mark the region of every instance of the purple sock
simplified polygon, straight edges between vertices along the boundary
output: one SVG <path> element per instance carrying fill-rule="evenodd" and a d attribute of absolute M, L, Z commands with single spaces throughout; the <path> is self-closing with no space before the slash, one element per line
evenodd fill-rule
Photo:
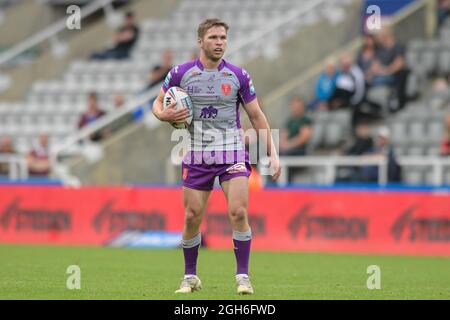
<path fill-rule="evenodd" d="M 185 267 L 185 275 L 197 275 L 196 271 L 198 252 L 201 242 L 201 234 L 199 233 L 194 237 L 188 240 L 182 240 L 182 244 L 184 257 Z"/>
<path fill-rule="evenodd" d="M 251 244 L 251 237 L 252 239 L 251 229 L 247 230 L 249 231 L 241 232 L 233 230 L 233 235 L 234 251 L 236 259 L 237 265 L 237 269 L 236 274 L 248 274 L 248 269 L 250 252 Z"/>

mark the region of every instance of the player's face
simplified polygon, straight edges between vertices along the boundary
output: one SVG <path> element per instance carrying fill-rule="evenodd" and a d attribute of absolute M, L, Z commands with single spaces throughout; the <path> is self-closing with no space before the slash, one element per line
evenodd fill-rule
<path fill-rule="evenodd" d="M 221 26 L 215 26 L 208 29 L 203 38 L 199 40 L 199 44 L 201 49 L 209 60 L 217 62 L 222 58 L 225 52 L 227 45 L 227 33 L 225 28 Z"/>

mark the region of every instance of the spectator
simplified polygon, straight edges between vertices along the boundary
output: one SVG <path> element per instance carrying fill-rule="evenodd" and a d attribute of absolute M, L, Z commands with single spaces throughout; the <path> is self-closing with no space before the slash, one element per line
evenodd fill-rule
<path fill-rule="evenodd" d="M 357 156 L 366 154 L 372 151 L 374 147 L 374 143 L 373 139 L 370 134 L 370 128 L 367 122 L 361 122 L 356 126 L 355 135 L 355 140 L 353 144 L 346 150 L 345 150 L 344 154 L 347 155 Z"/>
<path fill-rule="evenodd" d="M 356 126 L 355 135 L 355 139 L 353 144 L 348 148 L 341 153 L 348 156 L 360 156 L 371 153 L 374 148 L 374 142 L 372 137 L 371 137 L 369 124 L 366 122 L 361 122 Z M 356 182 L 364 180 L 363 178 L 364 170 L 360 167 L 339 167 L 337 172 L 338 176 L 337 180 L 341 182 Z"/>
<path fill-rule="evenodd" d="M 103 130 L 104 137 L 108 137 L 110 136 L 115 132 L 119 130 L 127 125 L 133 121 L 133 114 L 128 112 L 112 122 L 108 127 Z M 121 94 L 117 93 L 113 96 L 113 100 L 114 110 L 118 110 L 124 107 L 125 105 L 125 97 Z"/>
<path fill-rule="evenodd" d="M 118 93 L 116 93 L 113 97 L 113 101 L 114 109 L 118 109 L 122 108 L 125 104 L 125 99 L 123 95 Z"/>
<path fill-rule="evenodd" d="M 256 165 L 252 165 L 252 169 L 251 173 L 249 177 L 248 183 L 249 191 L 259 191 L 263 189 L 264 188 L 264 184 L 262 176 L 260 174 Z"/>
<path fill-rule="evenodd" d="M 173 66 L 173 54 L 171 50 L 170 49 L 166 49 L 163 53 L 162 57 L 162 61 L 161 64 L 155 66 L 151 71 L 148 76 L 148 84 L 145 88 L 144 91 L 148 90 L 158 84 L 165 79 L 166 76 Z"/>
<path fill-rule="evenodd" d="M 280 154 L 285 156 L 288 155 L 306 155 L 306 147 L 312 135 L 312 120 L 305 115 L 305 104 L 302 98 L 298 96 L 294 96 L 291 100 L 291 117 L 286 123 L 281 132 L 280 141 Z"/>
<path fill-rule="evenodd" d="M 0 140 L 0 154 L 5 154 L 7 155 L 16 154 L 15 147 L 14 149 L 13 142 L 10 136 L 2 136 Z M 0 175 L 8 175 L 9 173 L 9 165 L 8 163 L 0 162 Z"/>
<path fill-rule="evenodd" d="M 386 85 L 395 89 L 395 96 L 390 102 L 388 107 L 392 111 L 397 111 L 404 107 L 406 100 L 406 85 L 408 72 L 406 69 L 406 64 L 404 56 L 404 47 L 398 44 L 391 29 L 386 27 L 378 33 L 377 42 L 376 58 L 370 69 L 371 77 L 371 86 Z"/>
<path fill-rule="evenodd" d="M 450 89 L 449 84 L 445 78 L 436 78 L 432 83 L 428 98 L 430 107 L 431 107 L 435 109 L 441 109 L 443 108 L 449 103 L 450 99 L 450 93 L 449 95 Z"/>
<path fill-rule="evenodd" d="M 440 155 L 443 156 L 450 156 L 450 113 L 448 113 L 445 118 L 444 123 L 444 137 L 441 143 L 440 150 Z"/>
<path fill-rule="evenodd" d="M 51 167 L 50 157 L 49 155 L 48 136 L 42 132 L 39 136 L 38 145 L 28 154 L 27 158 L 29 173 L 31 175 L 35 175 L 46 176 L 50 173 Z"/>
<path fill-rule="evenodd" d="M 370 34 L 366 34 L 363 39 L 363 44 L 357 56 L 357 64 L 361 69 L 365 76 L 366 84 L 370 84 L 372 76 L 370 72 L 371 67 L 374 62 L 376 53 L 376 41 L 374 36 Z"/>
<path fill-rule="evenodd" d="M 134 45 L 138 39 L 140 30 L 139 29 L 135 22 L 134 12 L 127 12 L 125 19 L 125 23 L 114 35 L 113 41 L 115 42 L 113 47 L 102 52 L 94 53 L 91 55 L 91 59 L 97 60 L 114 59 L 125 59 L 129 58 L 130 52 Z"/>
<path fill-rule="evenodd" d="M 80 129 L 84 127 L 89 124 L 94 122 L 105 114 L 105 112 L 99 108 L 97 100 L 97 96 L 95 93 L 91 93 L 88 98 L 88 106 L 87 111 L 82 114 L 79 120 L 78 127 Z M 92 141 L 99 141 L 103 137 L 102 133 L 98 132 L 93 134 L 90 137 Z"/>
<path fill-rule="evenodd" d="M 395 152 L 393 147 L 390 143 L 390 130 L 386 127 L 381 127 L 378 132 L 375 142 L 375 146 L 371 154 L 377 156 L 382 156 L 386 157 L 387 161 L 387 176 L 388 182 L 401 182 L 401 168 L 397 162 Z M 369 166 L 371 167 L 363 167 L 363 179 L 366 181 L 371 181 L 375 182 L 378 181 L 378 167 Z"/>
<path fill-rule="evenodd" d="M 352 63 L 352 59 L 348 54 L 344 54 L 340 59 L 340 71 L 336 81 L 336 88 L 330 100 L 329 105 L 330 109 L 334 109 L 345 108 L 350 106 L 354 108 L 360 105 L 365 96 L 365 84 L 364 75 L 359 66 Z"/>
<path fill-rule="evenodd" d="M 450 13 L 450 0 L 438 0 L 437 11 L 438 27 L 441 27 L 445 20 L 446 20 Z"/>
<path fill-rule="evenodd" d="M 325 70 L 320 74 L 316 84 L 316 100 L 314 103 L 314 109 L 324 110 L 328 109 L 328 101 L 332 96 L 336 88 L 336 82 L 338 74 L 332 61 L 327 61 L 326 63 Z"/>

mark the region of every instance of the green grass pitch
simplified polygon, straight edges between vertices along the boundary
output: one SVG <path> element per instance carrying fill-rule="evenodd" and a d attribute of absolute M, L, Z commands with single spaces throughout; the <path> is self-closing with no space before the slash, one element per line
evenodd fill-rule
<path fill-rule="evenodd" d="M 220 251 L 200 249 L 198 273 L 203 283 L 203 291 L 185 295 L 174 294 L 182 277 L 183 263 L 181 250 L 165 250 L 46 246 L 0 245 L 0 299 L 202 299 L 271 299 L 450 299 L 450 257 L 413 257 L 302 253 L 252 252 L 251 258 L 251 275 L 256 294 L 249 296 L 238 296 L 235 292 L 234 281 L 235 259 L 232 251 Z M 66 281 L 69 276 L 66 272 L 68 265 L 78 265 L 81 270 L 81 290 L 67 290 Z M 367 279 L 371 275 L 366 273 L 368 265 L 378 265 L 381 270 L 381 289 L 369 290 L 366 285 Z"/>

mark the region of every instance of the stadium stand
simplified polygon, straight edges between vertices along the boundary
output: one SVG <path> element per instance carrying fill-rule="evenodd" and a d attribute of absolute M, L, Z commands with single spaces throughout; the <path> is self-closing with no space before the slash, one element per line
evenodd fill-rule
<path fill-rule="evenodd" d="M 195 46 L 195 32 L 190 33 L 190 38 L 181 35 L 180 30 L 194 29 L 199 20 L 212 14 L 220 9 L 221 15 L 233 26 L 230 36 L 234 45 L 239 45 L 239 41 L 250 29 L 248 16 L 251 12 L 256 15 L 252 21 L 252 31 L 278 23 L 284 18 L 286 10 L 300 9 L 316 2 L 308 1 L 300 3 L 285 0 L 274 3 L 267 1 L 248 1 L 243 8 L 239 1 L 226 2 L 185 1 L 166 18 L 144 20 L 141 24 L 142 34 L 132 53 L 131 59 L 120 61 L 109 60 L 101 61 L 78 60 L 72 61 L 62 78 L 46 81 L 35 81 L 23 102 L 3 102 L 0 106 L 2 117 L 1 134 L 13 136 L 18 150 L 22 152 L 29 150 L 36 136 L 45 128 L 50 138 L 50 149 L 76 131 L 76 124 L 80 114 L 85 110 L 87 94 L 94 91 L 98 93 L 100 105 L 104 106 L 108 112 L 113 110 L 112 97 L 118 93 L 123 94 L 126 101 L 138 93 L 145 87 L 148 70 L 158 63 L 164 50 L 171 49 L 174 54 L 174 63 L 189 59 Z M 277 46 L 279 42 L 296 32 L 303 25 L 296 23 L 279 38 L 271 37 L 272 47 Z M 349 1 L 332 1 L 332 3 L 319 13 L 324 17 L 334 17 L 332 9 L 344 5 Z M 246 55 L 233 57 L 233 61 L 250 60 L 259 53 L 256 49 Z M 319 17 L 314 12 L 304 21 L 304 25 L 316 23 Z M 194 4 L 196 11 L 191 10 Z"/>
<path fill-rule="evenodd" d="M 77 134 L 77 121 L 86 108 L 87 94 L 97 92 L 99 103 L 107 113 L 117 112 L 113 102 L 115 96 L 120 95 L 128 102 L 146 88 L 149 71 L 160 62 L 164 52 L 170 50 L 173 54 L 173 64 L 190 59 L 195 46 L 195 32 L 185 33 L 181 30 L 193 30 L 202 18 L 218 14 L 233 26 L 230 32 L 230 53 L 227 58 L 239 64 L 248 64 L 256 81 L 260 81 L 262 90 L 274 89 L 274 82 L 268 81 L 265 72 L 251 67 L 257 64 L 261 56 L 270 61 L 284 56 L 284 41 L 302 33 L 304 29 L 325 20 L 339 23 L 348 12 L 341 9 L 353 1 L 329 1 L 323 6 L 285 24 L 287 12 L 291 13 L 313 4 L 313 0 L 299 2 L 290 0 L 276 1 L 246 1 L 244 6 L 240 1 L 181 1 L 177 8 L 165 17 L 157 19 L 141 19 L 139 25 L 141 32 L 139 39 L 132 51 L 130 59 L 120 60 L 91 61 L 80 57 L 70 62 L 63 76 L 51 80 L 35 81 L 23 101 L 0 102 L 0 135 L 13 136 L 17 151 L 24 153 L 30 150 L 38 134 L 45 131 L 49 134 L 50 148 Z M 405 57 L 410 72 L 406 93 L 415 100 L 408 103 L 404 109 L 392 114 L 386 104 L 389 99 L 390 90 L 374 90 L 371 94 L 383 107 L 380 117 L 374 124 L 373 133 L 379 125 L 388 125 L 395 152 L 400 158 L 418 156 L 438 156 L 443 134 L 443 119 L 449 99 L 447 78 L 450 72 L 450 22 L 442 20 L 438 35 L 432 39 L 416 39 L 407 41 Z M 307 149 L 309 155 L 334 155 L 353 139 L 351 110 L 344 109 L 330 112 L 322 110 L 311 112 L 313 123 L 313 134 Z M 435 182 L 436 174 L 423 166 L 399 160 L 405 166 L 403 182 L 411 184 L 425 184 Z M 309 181 L 315 183 L 322 183 L 325 175 L 315 170 L 306 170 L 298 177 L 297 182 Z M 268 113 L 275 124 L 282 123 L 285 112 L 277 114 L 269 109 Z M 254 37 L 255 44 L 245 50 L 232 50 L 242 46 L 245 38 L 251 42 Z M 82 145 L 75 144 L 68 154 L 83 154 Z M 264 37 L 253 30 L 278 30 Z M 442 177 L 444 183 L 450 183 L 449 174 L 444 170 Z M 160 174 L 168 171 L 160 166 L 154 166 Z M 327 56 L 320 54 L 313 63 L 317 63 Z M 275 79 L 279 82 L 275 86 L 281 86 L 281 80 Z M 162 181 L 161 175 L 154 180 Z M 295 77 L 287 72 L 287 77 Z M 309 83 L 305 88 L 313 86 Z"/>

